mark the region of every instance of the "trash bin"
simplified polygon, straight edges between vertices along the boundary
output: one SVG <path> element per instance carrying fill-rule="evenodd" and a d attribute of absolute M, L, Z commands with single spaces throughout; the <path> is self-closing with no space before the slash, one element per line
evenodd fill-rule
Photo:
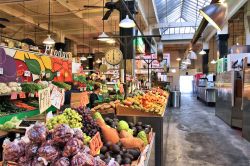
<path fill-rule="evenodd" d="M 171 103 L 172 107 L 177 108 L 181 106 L 181 92 L 179 91 L 172 91 L 171 94 Z"/>

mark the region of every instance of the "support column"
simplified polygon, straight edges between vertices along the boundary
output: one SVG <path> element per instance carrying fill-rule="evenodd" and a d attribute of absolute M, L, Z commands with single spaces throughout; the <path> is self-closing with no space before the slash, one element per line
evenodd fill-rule
<path fill-rule="evenodd" d="M 228 31 L 228 22 L 222 29 L 222 31 L 218 31 L 217 34 L 217 39 L 216 37 L 219 54 L 219 58 L 223 58 L 227 56 L 228 52 L 228 40 L 229 36 Z"/>
<path fill-rule="evenodd" d="M 250 26 L 249 22 L 250 16 L 250 1 L 248 1 L 246 7 L 245 7 L 244 22 L 245 29 L 246 39 L 246 45 L 250 45 Z"/>
<path fill-rule="evenodd" d="M 121 77 L 122 75 L 122 71 L 124 71 L 124 86 L 125 96 L 126 98 L 127 90 L 127 84 L 126 80 L 127 72 L 129 71 L 133 71 L 134 69 L 134 65 L 130 65 L 134 63 L 132 63 L 132 59 L 134 59 L 135 55 L 135 50 L 133 42 L 133 36 L 135 36 L 135 29 L 133 28 L 120 28 L 120 36 L 131 36 L 131 38 L 122 38 L 120 39 L 122 44 L 120 45 L 120 49 L 123 54 L 123 65 L 121 65 Z M 135 8 L 135 1 L 132 1 L 130 0 L 125 2 L 133 16 L 136 13 Z M 124 19 L 128 13 L 124 6 L 121 11 L 120 9 L 120 21 Z M 122 83 L 122 78 L 121 81 Z M 130 68 L 127 68 L 128 67 Z"/>
<path fill-rule="evenodd" d="M 209 49 L 203 49 L 206 53 L 206 54 L 202 56 L 202 69 L 204 74 L 208 74 L 209 72 Z"/>

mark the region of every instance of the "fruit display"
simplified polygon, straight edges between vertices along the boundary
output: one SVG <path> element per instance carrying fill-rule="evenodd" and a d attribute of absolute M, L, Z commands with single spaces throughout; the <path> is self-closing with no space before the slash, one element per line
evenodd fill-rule
<path fill-rule="evenodd" d="M 63 82 L 54 82 L 54 81 L 51 83 L 58 87 L 66 90 L 70 90 L 71 89 L 71 85 L 67 84 Z"/>
<path fill-rule="evenodd" d="M 138 159 L 144 149 L 150 141 L 149 134 L 152 129 L 150 125 L 145 125 L 140 122 L 136 123 L 129 123 L 123 120 L 119 120 L 115 118 L 113 119 L 107 117 L 103 119 L 100 113 L 96 113 L 93 115 L 95 119 L 100 127 L 102 136 L 104 142 L 104 146 L 100 149 L 100 158 L 107 163 L 114 157 L 115 161 L 121 165 L 131 164 L 134 161 Z"/>
<path fill-rule="evenodd" d="M 18 92 L 22 91 L 22 89 L 19 83 L 13 82 L 9 82 L 8 84 L 4 83 L 0 83 L 0 95 L 6 94 L 10 94 L 12 92 Z"/>
<path fill-rule="evenodd" d="M 100 128 L 91 115 L 91 113 L 87 111 L 86 111 L 82 108 L 77 108 L 76 110 L 81 116 L 83 125 L 82 126 L 82 131 L 88 136 L 93 137 L 99 130 L 100 132 Z"/>
<path fill-rule="evenodd" d="M 12 119 L 6 122 L 2 125 L 0 125 L 0 130 L 6 130 L 7 131 L 11 129 L 15 129 L 21 122 L 15 115 L 13 118 L 10 118 Z"/>
<path fill-rule="evenodd" d="M 167 92 L 157 88 L 155 88 L 150 91 L 146 93 L 138 93 L 133 97 L 129 97 L 125 100 L 122 102 L 121 106 L 126 107 L 128 107 L 134 110 L 137 110 L 145 112 L 149 112 L 154 114 L 161 115 L 165 112 L 165 106 L 167 102 L 168 94 Z"/>
<path fill-rule="evenodd" d="M 99 112 L 103 114 L 110 113 L 115 113 L 116 104 L 120 103 L 120 102 L 119 100 L 115 100 L 117 101 L 106 103 L 100 104 L 90 110 L 93 112 Z"/>
<path fill-rule="evenodd" d="M 74 137 L 75 134 L 73 129 L 72 129 L 67 125 L 62 124 L 58 125 L 51 131 L 48 130 L 45 125 L 41 124 L 36 124 L 28 129 L 24 137 L 20 139 L 16 139 L 12 142 L 7 139 L 4 141 L 3 148 L 3 154 L 5 161 L 15 162 L 17 165 L 28 166 L 33 165 L 46 166 L 44 165 L 53 166 L 74 166 L 78 165 L 85 166 L 107 166 L 107 164 L 99 158 L 101 157 L 95 157 L 91 155 L 89 147 L 83 144 L 83 140 Z"/>
<path fill-rule="evenodd" d="M 63 113 L 52 118 L 48 120 L 48 122 L 46 124 L 49 130 L 53 129 L 55 125 L 60 124 L 67 124 L 72 128 L 81 128 L 82 126 L 82 116 L 79 114 L 74 110 L 70 108 L 66 108 Z"/>

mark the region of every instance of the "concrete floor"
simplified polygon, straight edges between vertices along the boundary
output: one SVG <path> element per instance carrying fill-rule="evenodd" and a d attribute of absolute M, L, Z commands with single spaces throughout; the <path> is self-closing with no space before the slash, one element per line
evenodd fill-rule
<path fill-rule="evenodd" d="M 215 108 L 206 106 L 194 97 L 187 95 L 182 95 L 182 103 L 180 109 L 170 109 L 165 118 L 164 127 L 164 136 L 165 164 L 167 166 L 250 166 L 250 142 L 248 142 L 241 137 L 241 131 L 233 129 L 228 126 L 221 120 L 215 116 Z"/>

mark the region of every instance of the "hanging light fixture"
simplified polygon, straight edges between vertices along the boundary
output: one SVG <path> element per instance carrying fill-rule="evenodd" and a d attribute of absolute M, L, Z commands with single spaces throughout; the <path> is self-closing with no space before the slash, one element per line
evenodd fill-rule
<path fill-rule="evenodd" d="M 93 57 L 90 52 L 89 55 L 86 57 L 89 59 L 93 58 Z"/>
<path fill-rule="evenodd" d="M 113 39 L 111 39 L 106 42 L 109 44 L 113 44 L 117 42 Z"/>
<path fill-rule="evenodd" d="M 99 64 L 103 62 L 98 58 L 96 61 L 97 64 Z"/>
<path fill-rule="evenodd" d="M 206 53 L 203 49 L 198 53 L 201 55 L 205 55 Z"/>
<path fill-rule="evenodd" d="M 181 58 L 178 58 L 175 60 L 180 61 L 181 61 Z"/>
<path fill-rule="evenodd" d="M 82 61 L 86 61 L 87 59 L 84 55 L 79 59 Z"/>
<path fill-rule="evenodd" d="M 126 18 L 122 20 L 121 21 L 119 25 L 121 28 L 132 28 L 136 26 L 135 22 L 134 21 L 130 19 L 128 15 L 126 15 Z"/>
<path fill-rule="evenodd" d="M 219 1 L 219 3 L 214 3 L 209 5 L 205 7 L 200 10 L 200 14 L 215 28 L 220 31 L 224 25 L 225 21 L 227 17 L 227 10 L 228 8 L 226 3 L 222 3 L 225 1 Z"/>
<path fill-rule="evenodd" d="M 195 52 L 191 50 L 190 50 L 187 57 L 189 59 L 197 59 L 197 56 Z"/>
<path fill-rule="evenodd" d="M 97 40 L 101 41 L 106 42 L 110 40 L 109 36 L 104 32 L 104 19 L 102 19 L 103 21 L 103 32 L 98 36 Z M 104 0 L 103 1 L 103 6 L 106 6 L 105 5 Z M 103 8 L 103 17 L 104 15 L 104 7 Z"/>
<path fill-rule="evenodd" d="M 51 38 L 50 31 L 50 27 L 51 13 L 50 0 L 49 1 L 49 12 L 48 27 L 48 35 L 46 36 L 48 36 L 43 42 L 43 44 L 48 45 L 54 45 L 55 43 L 55 41 Z"/>
<path fill-rule="evenodd" d="M 217 62 L 213 59 L 210 63 L 212 64 L 216 64 Z"/>

